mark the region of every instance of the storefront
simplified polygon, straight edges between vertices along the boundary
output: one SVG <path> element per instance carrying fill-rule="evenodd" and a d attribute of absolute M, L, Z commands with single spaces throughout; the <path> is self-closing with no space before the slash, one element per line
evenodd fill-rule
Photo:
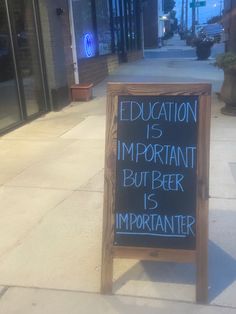
<path fill-rule="evenodd" d="M 70 13 L 73 43 L 74 48 L 73 55 L 76 71 L 75 76 L 76 82 L 87 83 L 97 83 L 103 79 L 121 62 L 125 62 L 137 59 L 142 57 L 141 28 L 141 1 L 133 0 L 70 0 Z"/>
<path fill-rule="evenodd" d="M 70 93 L 70 87 L 75 83 L 91 83 L 96 84 L 100 82 L 123 62 L 132 61 L 143 57 L 141 30 L 141 0 L 20 0 L 0 0 L 0 129 L 0 133 L 4 132 L 40 115 L 45 111 L 54 110 L 59 110 L 71 102 Z"/>
<path fill-rule="evenodd" d="M 43 77 L 43 64 L 41 54 L 41 44 L 38 23 L 37 7 L 35 1 L 25 0 L 0 0 L 0 133 L 37 116 L 47 110 L 46 105 L 46 92 Z"/>
<path fill-rule="evenodd" d="M 111 12 L 111 16 L 112 28 L 114 35 L 113 39 L 114 41 L 113 48 L 114 46 L 114 52 L 117 52 L 121 61 L 128 61 L 132 59 L 132 55 L 136 55 L 136 52 L 140 52 L 142 57 L 142 46 L 141 23 L 141 1 L 129 0 L 125 0 L 121 1 L 117 0 L 111 0 L 110 3 L 112 9 Z"/>

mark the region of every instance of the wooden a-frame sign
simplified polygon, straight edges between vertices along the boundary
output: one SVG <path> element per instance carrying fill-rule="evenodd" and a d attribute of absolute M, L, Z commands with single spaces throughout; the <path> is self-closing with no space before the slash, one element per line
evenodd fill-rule
<path fill-rule="evenodd" d="M 196 301 L 200 303 L 206 303 L 208 299 L 208 231 L 209 165 L 210 121 L 211 84 L 190 84 L 122 83 L 109 83 L 107 98 L 105 177 L 103 228 L 101 283 L 101 292 L 105 294 L 112 293 L 113 279 L 113 259 L 117 258 L 188 263 L 196 263 Z"/>

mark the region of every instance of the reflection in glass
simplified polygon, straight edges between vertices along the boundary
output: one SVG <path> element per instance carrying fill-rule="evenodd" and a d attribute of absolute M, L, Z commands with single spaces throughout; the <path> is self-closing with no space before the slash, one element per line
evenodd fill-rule
<path fill-rule="evenodd" d="M 30 116 L 39 112 L 42 111 L 43 105 L 43 99 L 41 75 L 37 39 L 32 0 L 11 0 L 11 4 L 13 13 L 13 21 L 16 39 L 16 52 L 19 68 L 19 73 L 22 80 L 23 89 L 26 108 L 27 116 Z"/>
<path fill-rule="evenodd" d="M 141 27 L 139 19 L 140 11 L 140 5 L 139 1 L 131 0 L 122 1 L 118 0 L 111 0 L 112 18 L 112 25 L 114 33 L 114 39 L 115 51 L 119 53 L 119 55 L 125 54 L 128 51 L 136 50 L 141 48 L 141 35 L 140 31 Z"/>
<path fill-rule="evenodd" d="M 77 56 L 79 58 L 86 58 L 95 56 L 96 52 L 96 45 L 97 45 L 95 36 L 94 31 L 92 16 L 92 7 L 91 0 L 73 0 L 72 2 L 73 16 L 75 36 Z"/>
<path fill-rule="evenodd" d="M 127 11 L 128 25 L 128 41 L 129 49 L 131 50 L 136 48 L 136 38 L 137 32 L 136 25 L 137 21 L 136 20 L 135 9 L 135 4 L 134 0 L 130 0 L 128 3 Z"/>
<path fill-rule="evenodd" d="M 9 30 L 6 11 L 4 0 L 0 0 L 0 130 L 8 127 L 15 123 L 19 122 L 21 118 L 17 93 L 17 88 L 15 79 L 14 68 L 12 58 L 12 52 L 10 43 Z"/>
<path fill-rule="evenodd" d="M 97 26 L 98 40 L 98 44 L 99 54 L 102 55 L 111 53 L 111 37 L 110 22 L 109 5 L 108 0 L 107 1 L 101 0 L 97 0 L 95 1 L 96 7 L 96 16 Z"/>

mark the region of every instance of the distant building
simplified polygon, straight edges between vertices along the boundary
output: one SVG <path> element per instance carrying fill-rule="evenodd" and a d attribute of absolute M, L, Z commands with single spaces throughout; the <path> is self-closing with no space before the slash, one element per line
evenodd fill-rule
<path fill-rule="evenodd" d="M 33 0 L 29 1 L 9 0 L 0 0 L 0 132 L 13 128 L 50 110 L 56 110 L 70 103 L 70 86 L 76 83 L 97 83 L 102 80 L 122 62 L 127 62 L 143 57 L 142 44 L 141 0 Z"/>

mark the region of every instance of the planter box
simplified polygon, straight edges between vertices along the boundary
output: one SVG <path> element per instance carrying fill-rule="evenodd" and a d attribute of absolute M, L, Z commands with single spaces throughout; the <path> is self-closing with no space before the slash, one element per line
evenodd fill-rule
<path fill-rule="evenodd" d="M 85 83 L 83 84 L 77 84 L 73 85 L 70 87 L 71 91 L 71 95 L 72 101 L 90 101 L 88 100 L 92 99 L 92 90 L 93 84 L 89 83 Z"/>

